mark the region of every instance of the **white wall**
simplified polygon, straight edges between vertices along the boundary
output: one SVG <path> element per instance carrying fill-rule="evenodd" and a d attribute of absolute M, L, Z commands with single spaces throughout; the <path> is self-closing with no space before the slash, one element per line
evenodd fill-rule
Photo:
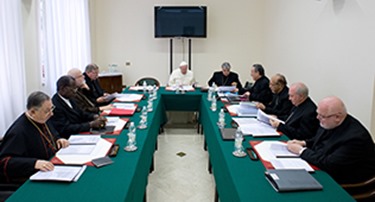
<path fill-rule="evenodd" d="M 316 102 L 329 95 L 336 95 L 342 98 L 347 106 L 349 113 L 357 117 L 370 129 L 372 112 L 374 108 L 372 99 L 374 91 L 375 59 L 373 55 L 375 51 L 375 1 L 367 0 L 290 0 L 267 0 L 265 7 L 265 46 L 265 63 L 272 73 L 280 72 L 286 75 L 290 82 L 303 81 L 310 87 L 311 95 Z"/>
<path fill-rule="evenodd" d="M 268 76 L 278 72 L 286 75 L 290 83 L 298 81 L 304 81 L 310 88 L 312 98 L 317 101 L 328 95 L 336 95 L 342 98 L 347 105 L 349 112 L 360 119 L 375 135 L 375 60 L 372 56 L 375 51 L 375 1 L 369 0 L 238 0 L 234 3 L 228 1 L 208 0 L 203 2 L 208 8 L 208 39 L 193 39 L 193 69 L 199 83 L 206 83 L 213 71 L 218 69 L 223 61 L 230 61 L 234 70 L 241 74 L 241 81 L 249 80 L 249 67 L 256 62 L 264 63 Z M 153 5 L 202 5 L 202 1 L 192 0 L 188 2 L 179 0 L 138 1 L 124 0 L 90 0 L 90 15 L 92 35 L 92 48 L 93 62 L 98 63 L 104 70 L 109 63 L 118 63 L 124 75 L 124 84 L 131 85 L 139 78 L 145 76 L 155 76 L 163 83 L 167 81 L 169 66 L 169 45 L 167 39 L 154 39 L 153 34 Z M 35 0 L 23 0 L 23 11 L 24 15 L 27 75 L 28 92 L 43 88 L 40 84 L 36 42 Z M 176 67 L 183 57 L 181 40 L 176 40 L 174 64 Z M 129 61 L 133 64 L 129 67 L 123 66 L 125 61 Z"/>
<path fill-rule="evenodd" d="M 122 0 L 90 0 L 91 13 L 92 45 L 93 60 L 105 70 L 110 62 L 120 64 L 120 70 L 124 75 L 124 84 L 131 85 L 139 78 L 145 76 L 154 76 L 165 85 L 169 74 L 169 39 L 154 39 L 154 5 L 203 5 L 208 6 L 208 37 L 204 39 L 193 39 L 192 46 L 192 68 L 199 83 L 206 84 L 213 71 L 219 69 L 223 61 L 230 61 L 234 70 L 241 74 L 241 81 L 249 80 L 249 69 L 252 63 L 262 61 L 262 51 L 263 37 L 262 32 L 263 0 L 237 0 L 235 4 L 228 1 L 207 0 L 202 2 L 198 0 L 183 1 L 173 0 L 138 1 Z M 176 68 L 183 58 L 182 40 L 174 40 L 174 65 Z M 129 67 L 124 66 L 125 61 L 129 61 L 133 64 Z M 187 39 L 184 46 L 187 48 Z"/>

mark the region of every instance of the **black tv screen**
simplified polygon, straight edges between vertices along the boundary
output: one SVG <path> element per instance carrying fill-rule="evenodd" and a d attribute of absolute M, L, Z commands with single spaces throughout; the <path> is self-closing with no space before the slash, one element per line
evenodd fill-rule
<path fill-rule="evenodd" d="M 207 8 L 204 6 L 175 7 L 169 6 L 156 6 L 154 9 L 155 18 L 155 22 L 154 26 L 155 30 L 155 37 L 158 38 L 170 37 L 168 38 L 174 37 L 205 38 L 207 35 L 207 28 L 206 24 L 207 14 Z"/>

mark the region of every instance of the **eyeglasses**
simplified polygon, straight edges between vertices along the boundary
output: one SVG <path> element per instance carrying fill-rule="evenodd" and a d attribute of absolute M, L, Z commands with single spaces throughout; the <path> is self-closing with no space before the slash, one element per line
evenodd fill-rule
<path fill-rule="evenodd" d="M 335 116 L 339 115 L 339 113 L 335 113 L 330 115 L 323 115 L 318 113 L 317 116 L 318 118 L 323 119 L 327 119 L 332 117 Z"/>
<path fill-rule="evenodd" d="M 56 107 L 53 105 L 52 105 L 50 109 L 47 109 L 43 111 L 45 114 L 49 114 L 49 113 L 53 112 Z"/>

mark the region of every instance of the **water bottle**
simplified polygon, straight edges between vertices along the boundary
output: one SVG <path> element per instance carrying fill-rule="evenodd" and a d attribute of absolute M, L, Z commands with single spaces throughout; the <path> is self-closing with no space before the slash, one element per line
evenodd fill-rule
<path fill-rule="evenodd" d="M 143 85 L 142 83 L 143 87 L 143 93 L 145 94 L 147 91 L 147 85 L 146 81 L 143 81 Z"/>
<path fill-rule="evenodd" d="M 212 100 L 212 93 L 213 95 L 212 87 L 209 87 L 208 91 L 207 100 L 210 101 Z"/>
<path fill-rule="evenodd" d="M 217 109 L 217 105 L 216 96 L 214 96 L 216 95 L 212 96 L 211 105 L 211 110 L 215 112 Z"/>
<path fill-rule="evenodd" d="M 129 133 L 135 134 L 136 132 L 136 128 L 134 124 L 134 122 L 131 122 L 129 126 Z"/>
<path fill-rule="evenodd" d="M 148 102 L 147 108 L 147 112 L 152 112 L 153 110 L 153 104 L 152 99 L 149 99 Z"/>
<path fill-rule="evenodd" d="M 224 128 L 225 124 L 225 116 L 224 109 L 221 109 L 219 115 L 218 124 L 219 128 Z"/>
<path fill-rule="evenodd" d="M 143 116 L 147 117 L 147 110 L 146 106 L 144 106 L 142 107 L 141 116 Z"/>
<path fill-rule="evenodd" d="M 131 122 L 129 128 L 128 135 L 127 133 L 128 138 L 127 145 L 125 148 L 126 151 L 135 151 L 137 149 L 136 144 L 136 129 L 134 125 L 134 122 Z"/>
<path fill-rule="evenodd" d="M 234 148 L 235 146 L 235 152 L 234 150 L 235 155 L 242 156 L 244 152 L 243 149 L 242 143 L 243 139 L 243 137 L 240 127 L 238 127 L 235 134 L 235 143 Z"/>
<path fill-rule="evenodd" d="M 147 116 L 141 116 L 140 119 L 141 117 L 138 128 L 141 129 L 146 129 L 147 127 Z"/>

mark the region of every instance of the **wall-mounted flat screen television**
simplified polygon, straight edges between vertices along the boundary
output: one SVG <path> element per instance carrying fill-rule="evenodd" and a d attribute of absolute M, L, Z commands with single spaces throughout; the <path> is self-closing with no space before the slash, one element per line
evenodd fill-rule
<path fill-rule="evenodd" d="M 207 38 L 207 6 L 178 6 L 180 7 L 172 6 L 154 6 L 154 29 L 155 37 L 158 38 L 186 37 L 189 38 Z"/>

